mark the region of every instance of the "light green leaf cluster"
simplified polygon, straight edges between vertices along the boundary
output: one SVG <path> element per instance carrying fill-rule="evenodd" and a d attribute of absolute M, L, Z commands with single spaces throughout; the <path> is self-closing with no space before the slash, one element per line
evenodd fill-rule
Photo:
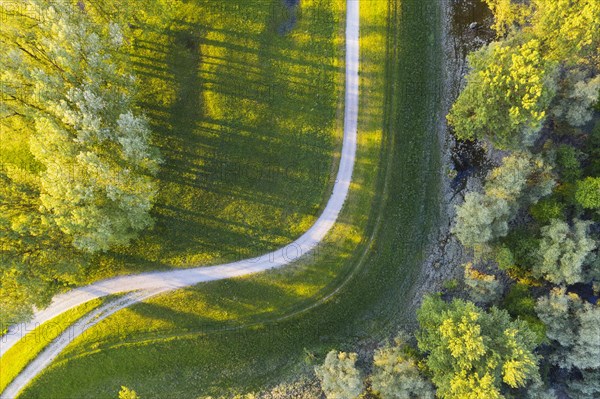
<path fill-rule="evenodd" d="M 320 366 L 315 367 L 315 372 L 321 383 L 322 389 L 328 399 L 354 399 L 358 397 L 363 390 L 363 380 L 360 372 L 355 365 L 357 358 L 356 353 L 350 353 L 331 351 L 327 355 L 324 363 Z"/>
<path fill-rule="evenodd" d="M 373 364 L 374 368 L 371 378 L 372 388 L 379 393 L 379 396 L 383 399 L 434 399 L 434 390 L 432 384 L 422 376 L 414 360 L 406 354 L 405 345 L 403 338 L 397 338 L 394 345 L 387 344 L 379 349 L 375 352 Z"/>
<path fill-rule="evenodd" d="M 540 298 L 536 306 L 536 311 L 539 317 L 547 326 L 546 334 L 548 338 L 556 342 L 558 347 L 551 359 L 558 366 L 569 369 L 574 366 L 582 370 L 587 369 L 600 370 L 600 306 L 585 302 L 576 294 L 566 292 L 565 288 L 555 288 L 548 296 Z"/>
<path fill-rule="evenodd" d="M 488 243 L 497 238 L 505 236 L 508 232 L 508 225 L 522 205 L 529 205 L 535 203 L 541 198 L 550 193 L 555 184 L 550 167 L 541 159 L 526 152 L 516 152 L 504 159 L 501 166 L 491 171 L 486 180 L 483 194 L 475 192 L 466 193 L 464 204 L 458 206 L 453 231 L 464 246 L 474 248 Z"/>
<path fill-rule="evenodd" d="M 495 276 L 486 274 L 474 269 L 472 263 L 467 263 L 465 266 L 464 276 L 465 282 L 469 296 L 475 303 L 486 304 L 493 303 L 500 298 L 503 290 L 502 286 Z"/>
<path fill-rule="evenodd" d="M 541 231 L 542 237 L 537 255 L 538 261 L 534 263 L 533 272 L 535 276 L 542 277 L 556 284 L 572 284 L 586 281 L 589 273 L 584 270 L 584 266 L 590 263 L 590 254 L 597 246 L 595 240 L 588 236 L 588 227 L 592 223 L 575 219 L 572 227 L 566 222 L 554 218 L 548 226 L 542 227 Z"/>

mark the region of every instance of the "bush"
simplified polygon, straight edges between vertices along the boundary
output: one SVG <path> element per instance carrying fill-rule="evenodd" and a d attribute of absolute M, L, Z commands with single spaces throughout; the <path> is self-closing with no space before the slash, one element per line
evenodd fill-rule
<path fill-rule="evenodd" d="M 434 390 L 432 384 L 422 376 L 414 359 L 407 353 L 406 346 L 403 338 L 397 338 L 394 345 L 386 345 L 375 352 L 373 366 L 374 364 L 374 370 L 371 378 L 373 389 L 379 393 L 381 399 L 434 399 Z"/>
<path fill-rule="evenodd" d="M 332 350 L 327 355 L 323 365 L 315 367 L 315 373 L 321 382 L 321 386 L 325 394 L 328 399 L 355 399 L 360 395 L 363 389 L 363 381 L 360 372 L 355 366 L 358 354 L 352 353 L 339 352 Z"/>
<path fill-rule="evenodd" d="M 575 196 L 576 200 L 583 208 L 588 209 L 600 209 L 600 177 L 588 177 L 588 178 L 578 181 Z"/>
<path fill-rule="evenodd" d="M 537 343 L 540 344 L 546 340 L 546 329 L 545 325 L 537 316 L 535 309 L 536 301 L 532 294 L 529 286 L 518 282 L 509 289 L 502 303 L 502 308 L 509 312 L 510 316 L 524 320 L 528 324 L 530 328 L 537 336 Z"/>
<path fill-rule="evenodd" d="M 560 177 L 561 181 L 572 183 L 576 181 L 581 175 L 581 167 L 580 158 L 582 157 L 582 153 L 571 146 L 567 145 L 560 145 L 556 151 L 556 164 Z"/>
<path fill-rule="evenodd" d="M 463 267 L 465 268 L 464 273 L 465 282 L 469 296 L 475 303 L 486 304 L 497 302 L 502 293 L 503 286 L 497 281 L 495 276 L 486 274 L 475 269 L 473 267 L 472 263 L 468 263 Z"/>

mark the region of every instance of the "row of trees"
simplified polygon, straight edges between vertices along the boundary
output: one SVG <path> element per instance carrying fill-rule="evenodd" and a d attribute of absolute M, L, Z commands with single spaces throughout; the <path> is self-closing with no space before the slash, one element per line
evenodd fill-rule
<path fill-rule="evenodd" d="M 557 391 L 578 399 L 600 398 L 600 307 L 596 300 L 600 292 L 600 122 L 590 128 L 597 116 L 600 85 L 600 2 L 593 0 L 486 0 L 494 14 L 497 39 L 467 57 L 471 68 L 466 84 L 447 118 L 458 139 L 480 141 L 490 149 L 501 150 L 504 158 L 485 177 L 481 191 L 467 192 L 463 203 L 457 208 L 453 232 L 462 245 L 473 252 L 473 261 L 464 265 L 464 280 L 441 295 L 426 296 L 418 315 L 419 326 L 413 339 L 407 337 L 376 350 L 368 376 L 359 371 L 356 354 L 331 351 L 316 372 L 327 398 L 372 397 L 402 399 L 438 397 L 444 399 L 485 398 L 557 398 Z"/>
<path fill-rule="evenodd" d="M 135 81 L 126 62 L 127 35 L 118 24 L 94 21 L 80 1 L 80 7 L 71 2 L 51 2 L 32 0 L 25 5 L 20 2 L 1 3 L 2 12 L 7 18 L 0 28 L 1 52 L 0 56 L 2 95 L 0 109 L 2 128 L 28 150 L 19 157 L 3 157 L 0 167 L 0 247 L 2 259 L 0 266 L 0 319 L 17 321 L 27 316 L 33 304 L 43 306 L 61 286 L 76 283 L 82 270 L 95 253 L 129 243 L 142 230 L 153 225 L 150 213 L 157 190 L 155 178 L 160 161 L 157 149 L 152 146 L 148 123 L 134 105 Z"/>

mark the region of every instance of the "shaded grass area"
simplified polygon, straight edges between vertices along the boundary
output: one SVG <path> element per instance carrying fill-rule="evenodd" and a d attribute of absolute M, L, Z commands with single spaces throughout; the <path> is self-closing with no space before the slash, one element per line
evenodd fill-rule
<path fill-rule="evenodd" d="M 385 337 L 401 324 L 408 329 L 415 321 L 410 305 L 428 242 L 427 238 L 438 217 L 440 152 L 435 126 L 438 115 L 437 87 L 440 81 L 439 6 L 432 1 L 405 0 L 401 1 L 362 1 L 361 6 L 361 101 L 358 158 L 350 196 L 338 223 L 314 259 L 292 267 L 255 276 L 206 284 L 157 298 L 118 313 L 100 324 L 96 340 L 82 339 L 77 341 L 24 392 L 24 398 L 112 397 L 121 384 L 131 387 L 146 398 L 193 397 L 252 391 L 309 370 L 308 366 L 331 349 L 355 349 L 357 345 L 368 345 Z M 62 381 L 78 381 L 77 387 L 67 386 Z"/>
<path fill-rule="evenodd" d="M 37 327 L 24 338 L 18 342 L 11 348 L 0 359 L 0 393 L 18 376 L 21 371 L 45 349 L 45 347 L 85 315 L 102 304 L 107 298 L 93 300 L 72 309 Z"/>
<path fill-rule="evenodd" d="M 287 8 L 281 0 L 257 1 L 201 1 L 177 2 L 172 6 L 135 1 L 114 3 L 108 0 L 103 2 L 103 11 L 115 9 L 127 19 L 137 21 L 131 61 L 142 88 L 140 103 L 150 118 L 165 161 L 160 172 L 160 191 L 154 211 L 156 225 L 131 246 L 100 257 L 98 271 L 89 278 L 95 279 L 118 273 L 218 263 L 249 257 L 272 250 L 296 238 L 315 221 L 330 186 L 334 159 L 341 135 L 341 126 L 338 122 L 343 79 L 341 60 L 341 41 L 338 29 L 341 1 L 306 1 L 298 8 Z M 289 33 L 282 29 L 295 17 L 299 25 Z M 321 24 L 303 23 L 313 17 L 326 21 Z"/>
<path fill-rule="evenodd" d="M 282 0 L 232 1 L 194 0 L 145 1 L 85 0 L 79 2 L 89 16 L 104 22 L 116 20 L 131 28 L 126 36 L 128 43 L 123 55 L 138 81 L 140 111 L 148 116 L 154 135 L 154 144 L 160 148 L 164 161 L 160 170 L 157 203 L 152 213 L 156 223 L 128 247 L 114 248 L 111 252 L 95 256 L 84 278 L 86 282 L 122 274 L 152 270 L 215 264 L 252 256 L 272 250 L 295 239 L 315 221 L 332 184 L 333 172 L 342 134 L 343 50 L 339 26 L 343 1 L 309 0 L 296 7 L 288 7 Z M 0 161 L 35 168 L 35 163 L 29 151 L 27 131 L 7 132 L 3 128 L 0 140 Z"/>

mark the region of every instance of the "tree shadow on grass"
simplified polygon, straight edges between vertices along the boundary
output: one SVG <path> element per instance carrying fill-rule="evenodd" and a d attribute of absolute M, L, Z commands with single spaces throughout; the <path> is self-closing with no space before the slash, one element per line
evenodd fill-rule
<path fill-rule="evenodd" d="M 331 57 L 323 61 L 318 59 L 332 50 L 277 33 L 278 20 L 287 16 L 277 7 L 266 6 L 264 2 L 244 2 L 237 11 L 246 15 L 238 25 L 227 20 L 230 16 L 213 16 L 218 23 L 205 23 L 199 9 L 197 21 L 183 20 L 172 21 L 170 30 L 161 31 L 151 27 L 142 27 L 143 34 L 136 38 L 133 67 L 142 84 L 141 104 L 150 120 L 164 160 L 159 177 L 161 187 L 153 213 L 156 223 L 154 229 L 145 232 L 131 247 L 116 251 L 106 263 L 116 269 L 135 271 L 147 269 L 146 261 L 153 265 L 192 266 L 230 260 L 230 254 L 249 248 L 267 252 L 293 240 L 307 222 L 316 218 L 327 186 L 332 180 L 331 166 L 334 143 L 332 136 L 336 117 L 341 69 L 332 63 Z M 337 27 L 331 26 L 329 30 L 322 30 L 312 38 L 314 43 L 325 41 Z"/>

